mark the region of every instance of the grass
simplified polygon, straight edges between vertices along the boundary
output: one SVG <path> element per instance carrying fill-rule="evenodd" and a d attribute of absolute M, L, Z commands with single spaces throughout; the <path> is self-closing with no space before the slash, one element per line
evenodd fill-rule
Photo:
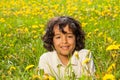
<path fill-rule="evenodd" d="M 43 48 L 43 44 L 41 40 L 41 37 L 44 33 L 45 25 L 49 19 L 55 16 L 61 16 L 65 15 L 73 17 L 81 22 L 84 30 L 86 33 L 86 48 L 92 51 L 96 68 L 96 76 L 97 80 L 101 80 L 107 73 L 111 74 L 115 76 L 116 80 L 120 79 L 120 68 L 119 70 L 120 62 L 120 46 L 118 50 L 113 48 L 110 50 L 106 51 L 106 48 L 111 45 L 117 45 L 115 46 L 120 45 L 120 28 L 119 21 L 120 23 L 120 1 L 118 0 L 91 0 L 93 1 L 87 0 L 60 0 L 56 1 L 52 0 L 51 1 L 47 0 L 17 0 L 1 0 L 0 3 L 0 68 L 1 66 L 0 73 L 0 79 L 5 80 L 27 80 L 32 79 L 30 80 L 40 79 L 37 75 L 38 70 L 37 68 L 40 55 L 47 51 Z M 115 68 L 113 67 L 108 73 L 108 69 L 113 63 L 116 64 Z M 35 65 L 26 70 L 25 70 L 29 65 Z M 116 55 L 113 56 L 114 52 Z M 112 80 L 113 80 L 111 76 L 110 78 Z"/>

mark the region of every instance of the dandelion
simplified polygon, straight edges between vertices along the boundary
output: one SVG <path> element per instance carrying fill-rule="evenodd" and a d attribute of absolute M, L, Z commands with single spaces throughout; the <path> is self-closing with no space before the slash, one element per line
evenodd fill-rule
<path fill-rule="evenodd" d="M 32 25 L 33 30 L 34 29 L 38 28 L 38 25 Z"/>
<path fill-rule="evenodd" d="M 4 36 L 5 37 L 8 35 L 5 33 Z"/>
<path fill-rule="evenodd" d="M 3 79 L 1 80 L 4 80 L 6 76 L 5 74 L 2 74 L 1 78 Z"/>
<path fill-rule="evenodd" d="M 89 32 L 87 35 L 88 38 L 91 38 L 91 34 L 93 33 Z"/>
<path fill-rule="evenodd" d="M 114 13 L 113 18 L 115 18 L 119 15 L 117 14 L 115 14 Z"/>
<path fill-rule="evenodd" d="M 13 35 L 11 34 L 7 34 L 8 37 L 11 37 Z"/>
<path fill-rule="evenodd" d="M 98 28 L 94 30 L 94 34 L 95 34 L 100 30 Z"/>
<path fill-rule="evenodd" d="M 99 23 L 95 22 L 97 23 L 94 23 L 94 27 L 95 26 Z"/>
<path fill-rule="evenodd" d="M 5 54 L 4 59 L 7 59 L 9 57 L 6 55 Z"/>
<path fill-rule="evenodd" d="M 48 74 L 44 74 L 43 77 L 44 80 L 49 80 L 49 75 Z"/>
<path fill-rule="evenodd" d="M 12 74 L 10 70 L 7 71 L 8 75 L 11 75 Z"/>
<path fill-rule="evenodd" d="M 82 23 L 82 27 L 84 27 L 89 23 Z"/>
<path fill-rule="evenodd" d="M 98 35 L 98 37 L 102 36 L 103 34 L 103 32 L 100 32 Z"/>
<path fill-rule="evenodd" d="M 34 30 L 33 29 L 32 33 L 36 33 L 38 31 Z"/>
<path fill-rule="evenodd" d="M 32 37 L 35 39 L 39 37 L 36 35 Z"/>
<path fill-rule="evenodd" d="M 117 41 L 114 41 L 113 44 L 116 44 Z M 118 46 L 120 46 L 119 44 Z"/>
<path fill-rule="evenodd" d="M 105 77 L 104 75 L 103 80 L 115 80 L 115 76 L 112 74 L 105 74 Z"/>
<path fill-rule="evenodd" d="M 49 75 L 49 80 L 56 80 L 54 77 L 50 76 Z"/>
<path fill-rule="evenodd" d="M 3 22 L 1 23 L 5 22 L 5 19 L 4 18 L 0 18 L 0 22 Z"/>
<path fill-rule="evenodd" d="M 33 46 L 32 49 L 32 51 L 35 51 L 36 50 Z"/>
<path fill-rule="evenodd" d="M 25 68 L 25 72 L 26 71 L 34 67 L 34 65 L 29 65 Z"/>
<path fill-rule="evenodd" d="M 112 43 L 113 41 L 111 37 L 108 37 L 107 39 L 109 43 Z"/>
<path fill-rule="evenodd" d="M 13 44 L 9 44 L 10 47 L 13 47 L 15 45 Z"/>
<path fill-rule="evenodd" d="M 115 57 L 117 57 L 117 53 L 113 53 L 111 54 L 114 60 Z"/>
<path fill-rule="evenodd" d="M 47 74 L 44 74 L 43 76 L 43 80 L 56 80 L 54 77 Z"/>
<path fill-rule="evenodd" d="M 40 24 L 40 26 L 39 24 L 40 28 L 44 28 L 44 25 Z"/>
<path fill-rule="evenodd" d="M 43 31 L 42 34 L 43 36 L 45 33 L 45 31 Z"/>
<path fill-rule="evenodd" d="M 28 28 L 24 28 L 24 32 L 28 32 Z"/>
<path fill-rule="evenodd" d="M 75 51 L 74 54 L 77 59 L 79 59 L 79 56 L 77 51 Z"/>
<path fill-rule="evenodd" d="M 106 49 L 106 51 L 114 50 L 118 50 L 119 49 L 119 45 L 109 45 Z"/>
<path fill-rule="evenodd" d="M 93 31 L 98 32 L 100 30 L 97 28 Z"/>
<path fill-rule="evenodd" d="M 114 70 L 116 65 L 114 62 L 113 64 L 111 64 L 109 68 L 108 67 L 107 72 L 110 72 Z"/>
<path fill-rule="evenodd" d="M 15 70 L 17 69 L 13 66 L 11 66 L 10 69 L 10 71 Z"/>
<path fill-rule="evenodd" d="M 87 58 L 81 63 L 85 64 L 89 62 L 90 60 L 90 58 Z"/>
<path fill-rule="evenodd" d="M 41 80 L 41 77 L 38 75 L 33 75 L 32 78 L 32 80 Z"/>

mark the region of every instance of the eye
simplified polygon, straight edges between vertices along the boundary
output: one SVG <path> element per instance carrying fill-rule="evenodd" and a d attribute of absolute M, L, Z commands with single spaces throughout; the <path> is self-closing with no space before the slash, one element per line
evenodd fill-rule
<path fill-rule="evenodd" d="M 69 38 L 73 38 L 75 36 L 71 35 L 66 36 Z"/>
<path fill-rule="evenodd" d="M 55 39 L 60 39 L 62 37 L 58 36 L 55 36 Z"/>

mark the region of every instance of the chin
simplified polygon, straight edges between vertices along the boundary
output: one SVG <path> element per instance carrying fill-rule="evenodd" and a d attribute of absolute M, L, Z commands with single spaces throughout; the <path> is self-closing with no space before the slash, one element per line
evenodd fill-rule
<path fill-rule="evenodd" d="M 62 55 L 67 56 L 71 53 L 69 52 L 62 52 Z"/>

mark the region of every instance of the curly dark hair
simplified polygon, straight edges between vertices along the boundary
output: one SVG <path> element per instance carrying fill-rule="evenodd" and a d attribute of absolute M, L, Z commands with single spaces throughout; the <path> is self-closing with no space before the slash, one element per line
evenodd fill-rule
<path fill-rule="evenodd" d="M 43 47 L 44 46 L 48 51 L 53 51 L 54 49 L 53 43 L 54 31 L 53 30 L 54 26 L 58 26 L 61 32 L 64 33 L 65 33 L 64 28 L 67 24 L 72 31 L 76 38 L 76 45 L 75 50 L 78 50 L 76 51 L 83 49 L 85 46 L 85 35 L 84 31 L 83 31 L 80 23 L 76 20 L 68 16 L 59 16 L 61 17 L 56 17 L 51 19 L 47 24 L 47 26 L 45 35 L 43 35 L 42 39 L 44 43 Z"/>

